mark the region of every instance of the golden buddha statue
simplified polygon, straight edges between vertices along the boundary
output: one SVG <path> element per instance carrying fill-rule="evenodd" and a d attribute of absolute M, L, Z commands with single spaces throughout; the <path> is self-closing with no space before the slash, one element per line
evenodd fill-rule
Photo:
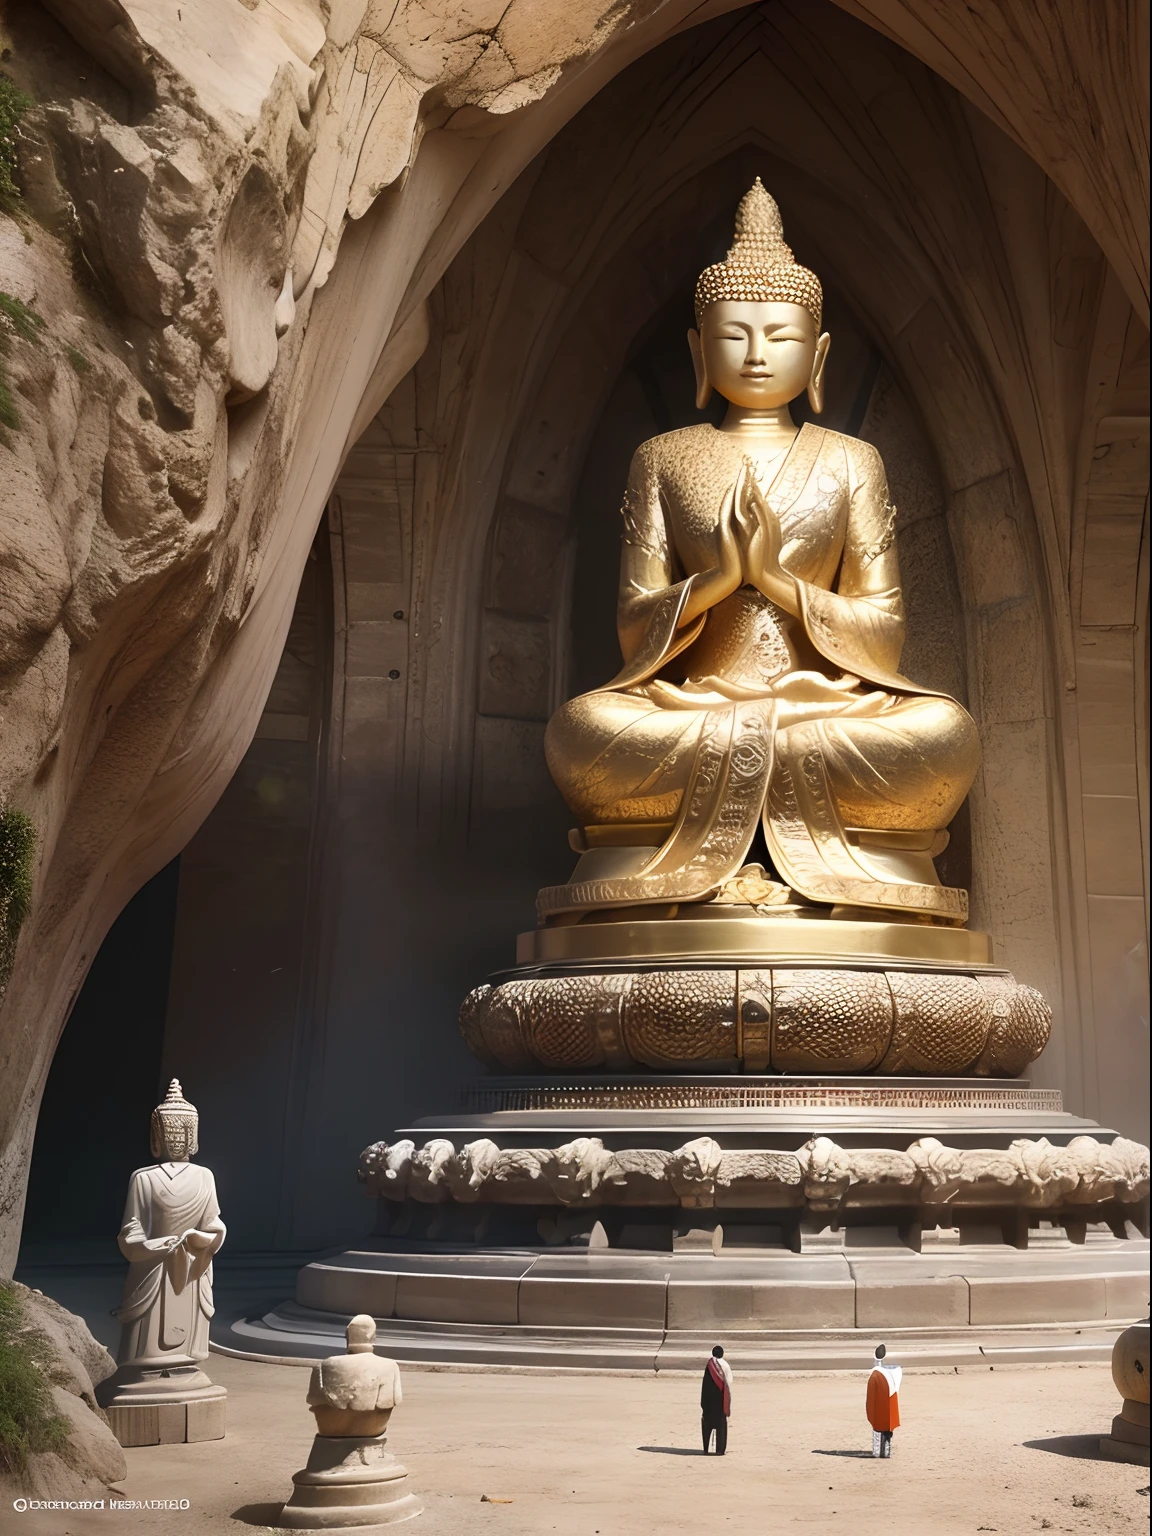
<path fill-rule="evenodd" d="M 581 857 L 568 883 L 538 893 L 539 927 L 517 938 L 517 966 L 472 989 L 459 1014 L 464 1039 L 485 1063 L 505 1070 L 850 1073 L 1015 1076 L 1042 1051 L 1052 1015 L 1042 996 L 994 963 L 990 936 L 967 929 L 967 892 L 941 886 L 933 864 L 980 763 L 976 726 L 958 702 L 899 673 L 904 623 L 893 510 L 879 453 L 869 444 L 809 423 L 797 430 L 788 405 L 805 391 L 819 414 L 829 350 L 818 278 L 793 260 L 775 203 L 758 180 L 741 201 L 728 259 L 705 270 L 697 283 L 691 344 L 701 408 L 715 390 L 730 403 L 721 427 L 702 424 L 645 441 L 635 453 L 626 490 L 618 625 L 625 666 L 611 682 L 562 706 L 546 728 L 547 764 L 580 825 L 570 837 Z M 660 1107 L 642 1084 L 630 1102 Z"/>
<path fill-rule="evenodd" d="M 904 619 L 892 507 L 881 457 L 870 444 L 808 423 L 797 429 L 788 404 L 806 391 L 814 413 L 820 413 L 831 337 L 821 332 L 822 286 L 785 244 L 777 205 L 758 180 L 741 201 L 728 259 L 704 270 L 694 293 L 697 329 L 688 332 L 701 409 L 714 390 L 730 402 L 724 421 L 671 432 L 642 443 L 634 457 L 625 494 L 618 628 L 625 666 L 609 684 L 564 704 L 548 724 L 546 747 L 549 770 L 581 825 L 573 840 L 582 856 L 569 884 L 541 892 L 541 917 L 562 923 L 611 908 L 747 901 L 760 911 L 830 904 L 836 917 L 916 915 L 921 921 L 961 925 L 967 916 L 967 893 L 941 886 L 931 860 L 947 845 L 947 827 L 966 797 L 980 761 L 976 726 L 959 702 L 900 675 Z M 744 863 L 761 825 L 773 871 Z"/>

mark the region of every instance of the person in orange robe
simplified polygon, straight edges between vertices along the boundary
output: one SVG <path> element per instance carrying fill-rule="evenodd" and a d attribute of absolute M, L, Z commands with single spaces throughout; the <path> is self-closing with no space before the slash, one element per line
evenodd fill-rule
<path fill-rule="evenodd" d="M 888 1458 L 891 1454 L 892 1433 L 900 1424 L 898 1393 L 902 1375 L 901 1367 L 886 1363 L 886 1346 L 880 1343 L 875 1350 L 874 1366 L 868 1381 L 866 1403 L 867 1416 L 873 1431 L 873 1457 Z"/>

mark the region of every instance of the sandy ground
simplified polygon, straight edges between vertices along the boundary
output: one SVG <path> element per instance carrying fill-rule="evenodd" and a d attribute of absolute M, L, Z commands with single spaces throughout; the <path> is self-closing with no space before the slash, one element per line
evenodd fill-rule
<path fill-rule="evenodd" d="M 891 1462 L 873 1462 L 863 1408 L 865 1375 L 784 1376 L 738 1375 L 727 1457 L 700 1456 L 696 1376 L 574 1376 L 405 1371 L 405 1402 L 394 1416 L 388 1444 L 407 1466 L 427 1512 L 405 1528 L 420 1536 L 661 1536 L 706 1530 L 763 1536 L 783 1529 L 857 1536 L 967 1536 L 978 1531 L 1023 1536 L 1043 1530 L 1101 1536 L 1147 1530 L 1149 1473 L 1144 1468 L 1091 1459 L 1119 1404 L 1106 1367 L 1061 1367 L 906 1375 L 900 1397 L 904 1420 Z M 305 1370 L 213 1356 L 208 1370 L 229 1389 L 229 1431 L 223 1442 L 128 1450 L 127 1498 L 188 1498 L 189 1511 L 70 1514 L 0 1510 L 0 1531 L 36 1535 L 194 1536 L 268 1528 L 306 1458 L 312 1431 L 304 1400 Z"/>

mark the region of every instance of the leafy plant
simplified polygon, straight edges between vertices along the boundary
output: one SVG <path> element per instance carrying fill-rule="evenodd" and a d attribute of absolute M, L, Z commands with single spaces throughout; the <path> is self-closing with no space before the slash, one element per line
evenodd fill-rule
<path fill-rule="evenodd" d="M 55 1411 L 49 1383 L 51 1353 L 43 1337 L 26 1327 L 20 1297 L 12 1285 L 0 1282 L 0 1472 L 22 1473 L 31 1454 L 44 1451 L 59 1451 L 65 1446 L 70 1428 L 68 1421 Z"/>
<path fill-rule="evenodd" d="M 20 930 L 30 908 L 31 901 L 36 833 L 34 822 L 23 811 L 12 809 L 0 812 L 0 993 L 4 989 L 11 971 Z"/>
<path fill-rule="evenodd" d="M 20 418 L 12 393 L 4 360 L 10 351 L 13 336 L 29 342 L 38 342 L 45 323 L 42 317 L 13 295 L 0 290 L 0 442 L 10 446 L 9 430 L 19 430 Z"/>
<path fill-rule="evenodd" d="M 17 163 L 15 130 L 20 120 L 33 104 L 31 99 L 16 86 L 6 75 L 0 74 L 0 210 L 14 215 L 22 210 L 22 200 L 15 176 Z"/>

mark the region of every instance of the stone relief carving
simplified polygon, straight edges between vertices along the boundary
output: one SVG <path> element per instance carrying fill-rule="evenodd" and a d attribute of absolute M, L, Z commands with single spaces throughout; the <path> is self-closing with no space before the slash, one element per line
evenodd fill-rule
<path fill-rule="evenodd" d="M 766 1150 L 724 1151 L 712 1137 L 697 1138 L 670 1152 L 658 1149 L 608 1150 L 599 1137 L 580 1138 L 555 1149 L 500 1149 L 490 1140 L 470 1143 L 457 1152 L 451 1140 L 436 1138 L 417 1151 L 411 1141 L 371 1144 L 361 1155 L 358 1177 L 368 1194 L 398 1203 L 408 1196 L 429 1204 L 450 1198 L 506 1203 L 581 1205 L 678 1204 L 684 1208 L 722 1206 L 803 1207 L 824 1212 L 863 1206 L 1018 1206 L 1028 1209 L 1139 1203 L 1149 1195 L 1149 1149 L 1121 1137 L 1108 1144 L 1083 1135 L 1060 1147 L 1043 1138 L 1014 1140 L 1008 1148 L 953 1148 L 932 1137 L 921 1137 L 905 1151 L 882 1148 L 845 1148 L 825 1136 L 815 1136 L 795 1153 Z"/>

